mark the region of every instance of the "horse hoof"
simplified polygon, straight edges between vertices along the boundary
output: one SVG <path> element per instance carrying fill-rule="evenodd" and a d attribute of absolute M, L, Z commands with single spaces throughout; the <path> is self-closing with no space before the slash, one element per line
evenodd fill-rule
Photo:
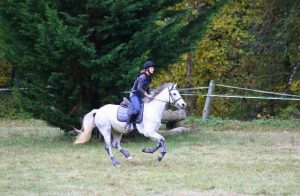
<path fill-rule="evenodd" d="M 121 167 L 120 163 L 116 163 L 113 165 L 116 169 L 117 168 Z"/>
<path fill-rule="evenodd" d="M 157 161 L 161 161 L 163 158 L 163 156 L 159 155 L 157 159 L 159 160 Z"/>
<path fill-rule="evenodd" d="M 133 158 L 134 157 L 130 156 L 126 159 L 129 160 L 133 160 Z"/>

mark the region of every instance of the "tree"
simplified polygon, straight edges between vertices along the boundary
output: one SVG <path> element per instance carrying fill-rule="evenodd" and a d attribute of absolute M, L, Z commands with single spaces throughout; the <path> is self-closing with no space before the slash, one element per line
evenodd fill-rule
<path fill-rule="evenodd" d="M 0 58 L 0 87 L 2 86 L 6 86 L 9 82 L 11 79 L 11 66 L 4 60 Z"/>
<path fill-rule="evenodd" d="M 183 55 L 181 62 L 171 65 L 167 68 L 170 78 L 175 78 L 182 86 L 192 83 L 192 86 L 207 86 L 212 78 L 219 83 L 236 86 L 268 90 L 278 92 L 283 92 L 292 75 L 293 82 L 289 88 L 291 93 L 299 93 L 299 73 L 292 71 L 297 69 L 297 43 L 299 43 L 299 1 L 263 1 L 239 0 L 237 1 L 230 1 L 211 17 L 211 21 L 207 29 L 199 41 L 194 43 L 195 47 L 193 58 L 193 68 L 190 74 L 186 66 L 186 61 L 190 55 Z M 275 115 L 276 107 L 285 107 L 282 103 L 271 101 L 248 100 L 218 99 L 217 106 L 213 106 L 213 114 L 221 116 L 232 116 L 242 118 L 253 118 L 259 113 Z M 227 89 L 216 88 L 216 93 L 223 94 L 242 94 L 246 92 L 231 91 Z M 203 98 L 198 98 L 196 106 L 193 112 L 199 114 L 201 113 L 203 104 Z M 187 73 L 192 76 L 191 82 L 186 82 L 185 78 Z M 163 76 L 158 76 L 160 80 L 168 79 Z"/>
<path fill-rule="evenodd" d="M 56 0 L 52 1 L 46 0 L 39 1 L 35 0 L 20 1 L 16 0 L 2 0 L 0 4 L 0 24 L 4 27 L 4 31 L 0 32 L 0 40 L 4 48 L 5 58 L 13 65 L 17 67 L 22 81 L 21 85 L 29 89 L 24 93 L 25 107 L 38 118 L 42 118 L 55 125 L 68 129 L 78 122 L 79 116 L 91 109 L 106 103 L 118 103 L 123 91 L 129 89 L 133 79 L 140 66 L 145 60 L 152 58 L 161 66 L 175 61 L 182 52 L 187 51 L 190 44 L 198 35 L 197 30 L 200 19 L 196 17 L 191 23 L 182 22 L 189 13 L 189 9 L 172 9 L 181 1 L 159 0 L 128 1 L 122 0 L 117 1 L 105 0 L 101 1 L 91 0 L 81 1 L 77 0 L 65 2 Z"/>

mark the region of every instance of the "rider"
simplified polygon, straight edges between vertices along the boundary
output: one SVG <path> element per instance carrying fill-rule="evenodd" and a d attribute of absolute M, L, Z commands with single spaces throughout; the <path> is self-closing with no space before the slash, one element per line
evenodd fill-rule
<path fill-rule="evenodd" d="M 143 68 L 143 69 L 140 74 L 138 74 L 130 93 L 130 100 L 132 104 L 133 108 L 133 113 L 129 114 L 127 122 L 125 126 L 125 129 L 129 130 L 131 123 L 135 123 L 137 117 L 140 111 L 140 104 L 141 104 L 144 97 L 148 97 L 151 98 L 150 91 L 149 87 L 152 80 L 151 77 L 154 72 L 155 63 L 153 61 L 149 60 L 144 63 Z"/>

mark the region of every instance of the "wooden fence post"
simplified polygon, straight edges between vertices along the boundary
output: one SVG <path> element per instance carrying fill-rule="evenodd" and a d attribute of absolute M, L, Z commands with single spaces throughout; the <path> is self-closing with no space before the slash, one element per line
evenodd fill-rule
<path fill-rule="evenodd" d="M 210 110 L 210 107 L 212 99 L 211 95 L 212 95 L 214 89 L 215 83 L 215 81 L 213 80 L 211 80 L 209 86 L 207 95 L 204 108 L 203 110 L 202 119 L 205 120 L 208 118 Z"/>

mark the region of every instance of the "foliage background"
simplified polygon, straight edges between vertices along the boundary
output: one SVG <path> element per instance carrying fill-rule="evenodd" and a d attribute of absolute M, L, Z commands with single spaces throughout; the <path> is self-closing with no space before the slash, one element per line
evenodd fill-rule
<path fill-rule="evenodd" d="M 300 0 L 280 0 L 276 1 L 250 0 L 204 0 L 114 1 L 106 0 L 102 1 L 88 0 L 84 1 L 36 0 L 19 1 L 15 0 L 2 0 L 0 6 L 0 86 L 27 87 L 27 91 L 13 93 L 13 99 L 0 99 L 10 107 L 2 107 L 1 115 L 11 108 L 10 113 L 27 112 L 37 118 L 45 119 L 50 123 L 70 131 L 72 126 L 80 123 L 79 118 L 88 111 L 107 103 L 119 103 L 125 90 L 129 89 L 144 60 L 152 59 L 157 63 L 158 67 L 153 83 L 153 88 L 166 81 L 179 83 L 179 87 L 207 86 L 211 78 L 222 84 L 279 92 L 296 94 L 300 93 L 299 55 L 300 35 L 299 29 L 300 23 Z M 300 110 L 300 104 L 296 102 L 222 99 L 216 99 L 213 103 L 212 115 L 245 119 L 252 119 L 261 116 L 280 116 L 289 117 Z M 203 107 L 203 98 L 186 98 L 189 103 L 190 113 L 200 115 Z M 217 94 L 246 94 L 241 92 L 215 88 Z"/>
<path fill-rule="evenodd" d="M 213 16 L 206 32 L 202 39 L 196 42 L 192 57 L 193 64 L 190 78 L 187 77 L 187 71 L 189 54 L 187 53 L 181 56 L 181 60 L 174 64 L 170 64 L 166 69 L 162 71 L 155 81 L 157 85 L 163 81 L 175 81 L 182 86 L 207 86 L 212 79 L 221 84 L 254 89 L 260 89 L 275 92 L 299 94 L 300 90 L 299 84 L 300 80 L 299 65 L 300 50 L 298 49 L 300 41 L 300 33 L 299 29 L 300 21 L 299 9 L 300 1 L 252 1 L 242 0 L 240 1 L 231 1 L 225 5 Z M 243 119 L 252 119 L 261 116 L 267 117 L 272 116 L 280 116 L 288 108 L 294 108 L 293 112 L 299 110 L 300 105 L 297 101 L 293 102 L 285 101 L 266 101 L 242 99 L 241 100 L 231 99 L 215 99 L 212 109 L 214 115 L 226 117 L 233 117 Z M 201 97 L 191 103 L 194 114 L 201 115 L 204 103 L 204 99 Z M 229 94 L 250 95 L 243 91 L 238 91 L 230 89 L 215 88 L 215 94 Z M 288 84 L 294 67 L 298 67 L 297 71 L 290 84 Z M 200 94 L 207 94 L 203 90 Z"/>

